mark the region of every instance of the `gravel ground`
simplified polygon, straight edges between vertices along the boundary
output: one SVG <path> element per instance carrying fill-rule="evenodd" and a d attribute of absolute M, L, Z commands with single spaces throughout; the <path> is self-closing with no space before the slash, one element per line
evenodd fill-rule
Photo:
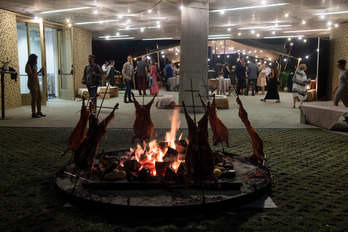
<path fill-rule="evenodd" d="M 71 129 L 59 128 L 30 128 L 0 127 L 1 140 L 0 159 L 2 166 L 0 170 L 0 231 L 187 231 L 348 231 L 348 203 L 347 199 L 348 173 L 346 166 L 348 159 L 348 151 L 347 134 L 341 134 L 319 129 L 265 129 L 257 130 L 264 143 L 265 152 L 268 156 L 267 165 L 272 173 L 272 191 L 270 195 L 279 208 L 275 209 L 234 209 L 222 211 L 216 211 L 212 208 L 210 215 L 200 215 L 182 216 L 167 218 L 155 218 L 150 215 L 139 215 L 136 211 L 132 217 L 125 217 L 121 212 L 107 213 L 94 211 L 78 207 L 63 207 L 67 203 L 56 191 L 53 179 L 54 173 L 70 159 L 70 154 L 62 158 L 59 154 L 65 149 Z M 101 146 L 105 151 L 109 151 L 129 148 L 132 134 L 131 130 L 112 129 L 107 132 L 107 140 L 103 139 Z M 234 153 L 249 155 L 252 151 L 250 139 L 245 129 L 230 130 L 230 148 L 224 150 Z M 156 131 L 161 139 L 165 131 Z M 188 132 L 184 130 L 184 136 Z"/>

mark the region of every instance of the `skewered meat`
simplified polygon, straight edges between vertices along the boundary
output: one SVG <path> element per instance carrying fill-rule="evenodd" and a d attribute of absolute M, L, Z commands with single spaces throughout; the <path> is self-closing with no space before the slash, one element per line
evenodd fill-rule
<path fill-rule="evenodd" d="M 249 119 L 248 121 L 248 116 L 242 104 L 242 103 L 238 96 L 236 100 L 239 107 L 239 116 L 244 124 L 245 124 L 247 130 L 250 136 L 252 141 L 253 153 L 249 158 L 251 162 L 258 163 L 262 165 L 264 165 L 264 158 L 265 156 L 263 152 L 263 143 L 261 139 L 255 131 L 251 125 Z"/>
<path fill-rule="evenodd" d="M 140 105 L 136 99 L 135 98 L 133 93 L 131 93 L 133 98 L 134 103 L 136 110 L 136 118 L 133 127 L 134 135 L 132 139 L 132 143 L 134 143 L 134 140 L 137 138 L 143 141 L 147 139 L 151 139 L 154 130 L 154 126 L 151 120 L 150 114 L 150 110 L 155 98 L 158 95 L 156 94 L 153 98 L 148 104 L 144 105 Z"/>
<path fill-rule="evenodd" d="M 85 170 L 88 174 L 87 179 L 91 176 L 95 158 L 99 147 L 100 141 L 106 132 L 106 129 L 108 125 L 115 116 L 114 112 L 118 106 L 117 103 L 114 108 L 110 114 L 100 123 L 99 122 L 95 115 L 91 114 L 89 119 L 90 123 L 89 129 L 87 133 L 87 137 L 85 138 L 77 149 L 74 154 L 74 162 L 78 170 Z"/>
<path fill-rule="evenodd" d="M 210 108 L 209 109 L 209 121 L 213 134 L 213 145 L 216 146 L 217 144 L 225 142 L 228 148 L 229 146 L 229 139 L 228 141 L 229 135 L 228 129 L 217 116 L 217 110 L 215 102 L 215 93 L 213 96 L 213 100 Z M 207 107 L 200 94 L 199 94 L 201 101 L 202 104 L 205 110 L 207 110 Z"/>
<path fill-rule="evenodd" d="M 184 102 L 181 102 L 184 108 L 185 116 L 188 126 L 189 131 L 188 134 L 188 146 L 186 151 L 185 158 L 186 172 L 196 180 L 205 180 L 213 175 L 214 167 L 214 158 L 208 140 L 208 124 L 209 102 L 207 108 L 208 109 L 198 123 L 198 126 L 194 125 L 196 124 L 188 114 Z"/>
<path fill-rule="evenodd" d="M 63 156 L 68 152 L 71 151 L 75 151 L 86 136 L 86 128 L 89 116 L 89 111 L 86 106 L 85 103 L 85 98 L 83 98 L 79 121 L 75 127 L 69 138 L 69 144 L 65 151 L 60 155 Z"/>

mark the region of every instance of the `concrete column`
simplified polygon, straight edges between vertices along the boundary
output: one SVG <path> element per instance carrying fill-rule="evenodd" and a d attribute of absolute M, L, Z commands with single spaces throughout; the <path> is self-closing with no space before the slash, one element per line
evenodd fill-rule
<path fill-rule="evenodd" d="M 187 106 L 191 106 L 192 106 L 192 97 L 190 92 L 184 92 L 190 89 L 190 79 L 192 79 L 193 89 L 200 91 L 201 95 L 205 96 L 206 94 L 203 82 L 203 79 L 207 85 L 208 65 L 208 40 L 209 8 L 209 4 L 208 0 L 184 0 L 183 3 L 184 7 L 181 11 L 181 36 L 180 65 L 180 76 L 179 99 L 179 105 L 183 100 Z M 195 105 L 201 106 L 201 104 L 197 93 L 194 93 L 194 97 Z M 201 113 L 205 111 L 201 107 L 196 108 L 196 112 Z M 192 112 L 192 108 L 189 107 L 187 111 Z"/>
<path fill-rule="evenodd" d="M 336 61 L 337 61 L 341 59 L 345 59 L 348 63 L 348 36 L 347 38 L 348 30 L 348 23 L 344 23 L 346 24 L 341 24 L 338 28 L 332 27 L 332 30 L 330 35 L 331 45 L 330 66 L 329 85 L 328 89 L 329 93 L 328 96 L 330 96 L 332 92 L 333 88 L 335 88 L 338 84 L 338 79 L 340 72 L 341 71 L 337 69 L 336 65 Z M 348 68 L 347 65 L 346 68 Z"/>

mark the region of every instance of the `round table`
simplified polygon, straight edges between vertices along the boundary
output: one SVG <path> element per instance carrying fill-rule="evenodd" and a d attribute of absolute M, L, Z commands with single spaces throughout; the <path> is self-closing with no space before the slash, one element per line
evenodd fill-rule
<path fill-rule="evenodd" d="M 171 77 L 173 78 L 168 78 L 168 84 L 170 88 L 170 90 L 174 91 L 178 91 L 179 83 L 180 78 L 176 77 Z"/>

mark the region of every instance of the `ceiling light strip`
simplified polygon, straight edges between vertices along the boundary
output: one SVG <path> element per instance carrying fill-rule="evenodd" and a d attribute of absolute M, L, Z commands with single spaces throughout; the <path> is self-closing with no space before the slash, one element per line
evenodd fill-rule
<path fill-rule="evenodd" d="M 77 7 L 79 8 L 75 8 L 63 9 L 59 10 L 45 11 L 38 14 L 46 14 L 55 13 L 62 12 L 71 11 L 75 11 L 79 10 L 88 9 L 92 7 Z"/>
<path fill-rule="evenodd" d="M 140 28 L 125 28 L 121 29 L 117 29 L 120 31 L 134 30 L 138 30 Z"/>
<path fill-rule="evenodd" d="M 314 15 L 326 15 L 337 14 L 341 14 L 348 13 L 348 11 L 339 11 L 335 12 L 332 12 L 318 13 Z"/>
<path fill-rule="evenodd" d="M 262 38 L 267 39 L 282 38 L 293 38 L 298 37 L 302 37 L 305 35 L 291 35 L 287 36 L 276 36 L 264 37 Z"/>
<path fill-rule="evenodd" d="M 74 24 L 76 25 L 85 25 L 90 24 L 105 23 L 112 22 L 116 22 L 119 20 L 104 20 L 100 21 L 96 21 L 86 22 L 80 22 Z"/>
<path fill-rule="evenodd" d="M 253 9 L 262 8 L 273 7 L 287 5 L 291 4 L 289 3 L 277 3 L 279 4 L 275 4 L 259 5 L 255 6 L 241 7 L 225 9 L 216 10 L 212 10 L 209 12 L 214 12 L 229 11 L 233 11 L 242 10 Z"/>
<path fill-rule="evenodd" d="M 231 39 L 231 37 L 209 37 L 208 40 L 214 40 L 227 39 Z"/>
<path fill-rule="evenodd" d="M 302 30 L 288 31 L 283 31 L 283 33 L 297 33 L 306 32 L 310 32 L 325 31 L 329 31 L 332 29 L 327 29 L 327 28 L 325 29 L 316 29 Z"/>
<path fill-rule="evenodd" d="M 127 37 L 130 35 L 117 35 L 119 36 L 116 35 L 114 36 L 100 36 L 97 38 L 118 38 Z"/>
<path fill-rule="evenodd" d="M 259 29 L 268 29 L 272 28 L 285 27 L 289 27 L 293 25 L 270 25 L 268 26 L 263 26 L 253 27 L 249 27 L 239 28 L 239 30 L 244 30 Z"/>
<path fill-rule="evenodd" d="M 150 40 L 172 40 L 175 38 L 171 37 L 168 37 L 164 38 L 152 38 L 142 39 L 143 41 Z"/>
<path fill-rule="evenodd" d="M 110 38 L 107 40 L 130 40 L 136 38 L 134 37 L 127 37 L 123 38 Z"/>
<path fill-rule="evenodd" d="M 208 37 L 222 37 L 233 36 L 230 34 L 223 34 L 219 35 L 208 35 Z"/>

